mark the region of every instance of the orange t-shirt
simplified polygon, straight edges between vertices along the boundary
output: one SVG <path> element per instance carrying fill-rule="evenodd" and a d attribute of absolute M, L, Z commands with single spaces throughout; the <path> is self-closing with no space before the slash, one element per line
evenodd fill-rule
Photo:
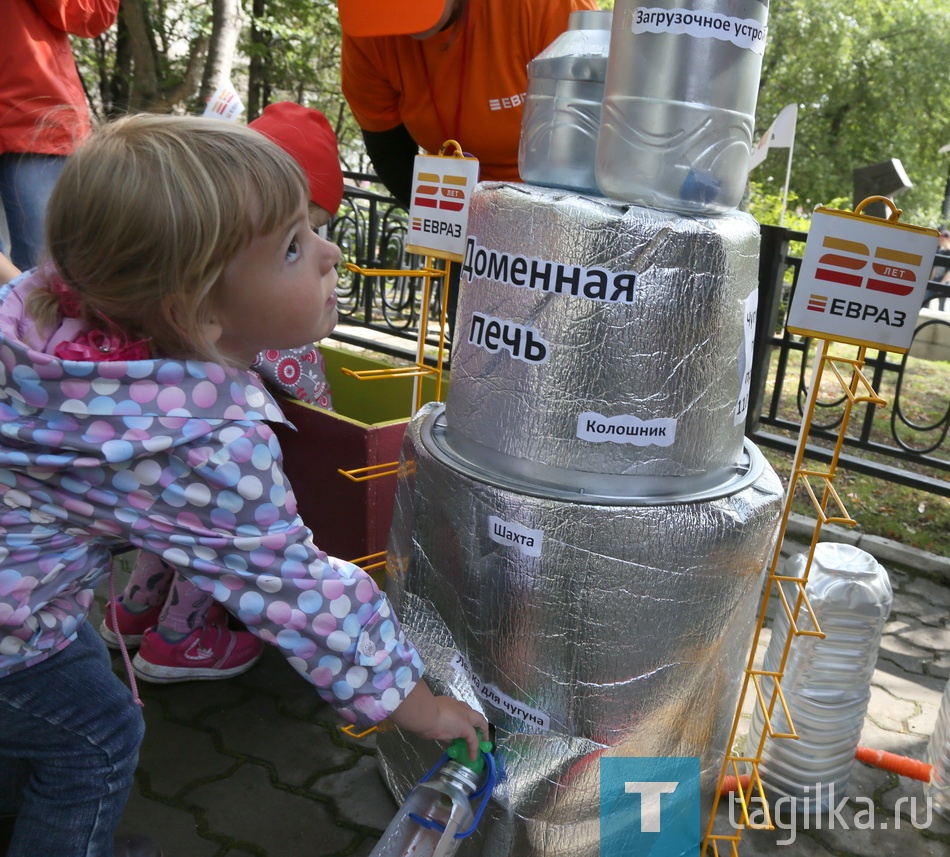
<path fill-rule="evenodd" d="M 598 8 L 593 0 L 468 0 L 467 9 L 451 27 L 423 41 L 408 37 L 342 38 L 342 90 L 360 127 L 368 131 L 387 131 L 403 123 L 416 143 L 432 154 L 447 140 L 453 139 L 480 161 L 479 180 L 520 181 L 517 163 L 523 108 L 527 85 L 527 64 L 566 29 L 571 11 Z"/>

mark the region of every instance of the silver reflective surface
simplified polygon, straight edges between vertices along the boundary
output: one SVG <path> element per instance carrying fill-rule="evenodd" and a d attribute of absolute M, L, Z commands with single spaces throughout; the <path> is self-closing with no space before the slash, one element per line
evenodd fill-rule
<path fill-rule="evenodd" d="M 469 461 L 452 462 L 452 448 L 435 440 L 443 405 L 428 405 L 412 420 L 407 431 L 388 559 L 387 590 L 408 633 L 427 662 L 427 680 L 435 692 L 452 694 L 483 710 L 497 729 L 497 760 L 504 773 L 476 839 L 463 845 L 460 854 L 516 857 L 595 856 L 599 849 L 599 759 L 605 756 L 695 756 L 701 759 L 705 817 L 724 752 L 740 687 L 767 559 L 775 539 L 783 492 L 777 476 L 750 443 L 731 491 L 710 492 L 706 499 L 650 505 L 576 504 L 539 488 L 530 494 L 476 477 Z M 378 736 L 379 762 L 388 785 L 400 800 L 438 756 L 439 746 L 388 730 Z"/>
<path fill-rule="evenodd" d="M 615 7 L 596 161 L 596 177 L 600 190 L 608 196 L 652 206 L 685 211 L 727 211 L 739 205 L 747 180 L 769 4 L 758 0 L 652 0 L 648 7 L 637 0 L 619 0 Z"/>
<path fill-rule="evenodd" d="M 474 192 L 469 224 L 472 271 L 463 271 L 447 406 L 450 433 L 510 456 L 566 470 L 646 476 L 701 476 L 736 464 L 742 454 L 744 425 L 736 416 L 745 364 L 747 299 L 757 291 L 759 227 L 749 215 L 734 213 L 715 218 L 689 217 L 539 187 L 481 182 Z M 668 446 L 578 438 L 581 415 L 592 411 L 606 418 L 674 423 L 676 439 Z M 635 279 L 632 302 L 594 299 L 544 290 L 543 284 L 557 282 L 559 264 L 582 284 L 608 276 Z M 519 358 L 501 341 L 479 342 L 478 318 L 492 318 L 513 337 L 544 342 L 548 354 L 544 363 Z M 518 257 L 537 269 L 535 280 L 511 274 Z M 530 284 L 520 287 L 511 283 L 518 278 Z"/>
<path fill-rule="evenodd" d="M 528 64 L 528 83 L 519 148 L 519 172 L 523 181 L 546 186 L 570 188 L 599 195 L 594 172 L 610 35 L 612 12 L 581 10 L 571 13 L 568 29 Z"/>
<path fill-rule="evenodd" d="M 935 726 L 928 743 L 925 760 L 933 766 L 931 781 L 924 784 L 924 794 L 933 800 L 934 808 L 943 816 L 950 817 L 950 681 L 948 681 L 943 692 Z"/>

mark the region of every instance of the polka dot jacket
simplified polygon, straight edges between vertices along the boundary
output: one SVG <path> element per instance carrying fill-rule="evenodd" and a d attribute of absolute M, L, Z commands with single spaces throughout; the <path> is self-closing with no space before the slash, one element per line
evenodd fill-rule
<path fill-rule="evenodd" d="M 129 544 L 162 556 L 265 640 L 277 646 L 289 661 L 347 721 L 367 725 L 389 716 L 419 680 L 424 667 L 415 648 L 407 641 L 387 599 L 363 570 L 319 551 L 296 509 L 294 494 L 283 473 L 279 446 L 268 423 L 287 421 L 257 374 L 206 362 L 159 359 L 100 362 L 62 360 L 35 346 L 36 332 L 23 310 L 27 293 L 36 286 L 36 275 L 29 272 L 0 289 L 0 676 L 36 663 L 68 645 L 89 613 L 94 588 L 110 570 L 112 549 Z"/>

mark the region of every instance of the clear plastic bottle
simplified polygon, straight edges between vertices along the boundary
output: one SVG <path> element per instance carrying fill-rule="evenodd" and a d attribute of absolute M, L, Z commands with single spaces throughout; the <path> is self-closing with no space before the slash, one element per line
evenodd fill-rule
<path fill-rule="evenodd" d="M 615 5 L 596 159 L 596 180 L 603 195 L 652 207 L 694 213 L 716 213 L 736 208 L 742 198 L 748 175 L 758 89 L 767 28 L 768 0 L 617 0 Z"/>
<path fill-rule="evenodd" d="M 950 818 L 950 681 L 948 681 L 943 694 L 935 726 L 928 744 L 926 759 L 933 767 L 930 782 L 924 785 L 925 794 L 933 800 L 933 807 L 942 815 Z"/>
<path fill-rule="evenodd" d="M 834 543 L 817 544 L 805 590 L 825 638 L 803 635 L 792 641 L 781 684 L 798 739 L 770 738 L 764 742 L 759 771 L 771 801 L 784 797 L 795 802 L 798 814 L 822 813 L 848 795 L 847 790 L 870 698 L 870 685 L 884 628 L 894 598 L 887 572 L 870 554 L 854 546 Z M 790 628 L 785 609 L 778 609 L 762 670 L 777 672 Z M 765 724 L 759 705 L 755 707 L 745 752 L 755 754 Z M 787 559 L 783 575 L 801 578 L 808 555 L 800 554 Z M 770 719 L 774 732 L 787 733 L 790 727 L 778 701 Z M 806 610 L 799 612 L 798 625 L 803 631 L 812 629 Z M 785 583 L 786 599 L 794 605 L 798 586 Z M 772 681 L 765 676 L 762 681 L 766 702 L 772 694 Z"/>
<path fill-rule="evenodd" d="M 595 162 L 610 36 L 611 11 L 578 10 L 570 14 L 568 29 L 528 64 L 528 84 L 519 150 L 519 172 L 523 181 L 539 185 L 572 189 L 599 195 L 595 177 Z"/>
<path fill-rule="evenodd" d="M 469 760 L 467 744 L 463 739 L 456 739 L 449 747 L 440 765 L 429 772 L 411 791 L 373 850 L 371 857 L 449 857 L 455 853 L 464 837 L 470 833 L 480 818 L 494 784 L 493 766 L 489 766 L 486 780 L 486 762 L 492 746 L 490 742 L 480 742 L 481 751 L 477 759 Z M 472 799 L 484 795 L 477 811 L 472 807 Z"/>

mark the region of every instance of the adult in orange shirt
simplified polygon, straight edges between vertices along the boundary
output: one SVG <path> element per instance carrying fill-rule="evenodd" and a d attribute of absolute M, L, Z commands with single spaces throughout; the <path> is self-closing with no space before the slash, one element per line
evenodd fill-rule
<path fill-rule="evenodd" d="M 464 151 L 480 159 L 480 180 L 519 181 L 518 154 L 524 100 L 527 87 L 527 64 L 566 29 L 571 11 L 598 8 L 594 0 L 337 0 L 342 30 L 342 90 L 363 133 L 367 152 L 382 182 L 401 203 L 408 204 L 414 156 L 420 148 L 434 154 L 448 138 L 459 142 Z"/>
<path fill-rule="evenodd" d="M 598 9 L 594 0 L 337 0 L 342 30 L 342 90 L 362 131 L 366 150 L 380 179 L 394 197 L 408 208 L 414 159 L 420 148 L 435 154 L 446 140 L 456 140 L 465 152 L 479 159 L 479 180 L 519 181 L 518 152 L 529 62 L 566 30 L 571 11 Z M 453 266 L 447 304 L 450 331 L 454 328 L 459 266 Z"/>
<path fill-rule="evenodd" d="M 46 202 L 66 158 L 88 131 L 90 122 L 87 102 L 70 46 L 69 35 L 92 38 L 106 31 L 116 20 L 120 0 L 3 0 L 3 58 L 0 62 L 0 193 L 11 237 L 13 263 L 22 270 L 34 266 L 43 242 Z"/>

